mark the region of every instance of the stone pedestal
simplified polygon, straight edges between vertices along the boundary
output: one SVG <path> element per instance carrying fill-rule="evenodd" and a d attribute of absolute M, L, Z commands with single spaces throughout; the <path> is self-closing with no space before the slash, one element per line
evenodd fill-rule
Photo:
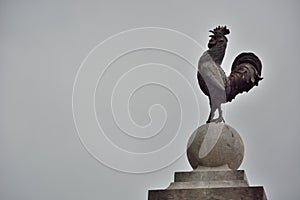
<path fill-rule="evenodd" d="M 174 180 L 167 189 L 163 190 L 150 190 L 148 194 L 148 200 L 230 200 L 228 199 L 237 200 L 266 200 L 266 196 L 264 190 L 262 186 L 249 186 L 244 170 L 210 170 L 197 170 L 190 172 L 175 172 Z"/>
<path fill-rule="evenodd" d="M 227 124 L 219 123 L 210 123 L 201 126 L 194 131 L 189 140 L 187 146 L 187 154 L 188 160 L 194 171 L 188 172 L 176 172 L 175 175 L 174 180 L 166 190 L 150 190 L 148 194 L 148 200 L 266 200 L 266 196 L 262 186 L 249 186 L 244 170 L 237 170 L 241 164 L 244 156 L 244 144 L 238 132 Z"/>

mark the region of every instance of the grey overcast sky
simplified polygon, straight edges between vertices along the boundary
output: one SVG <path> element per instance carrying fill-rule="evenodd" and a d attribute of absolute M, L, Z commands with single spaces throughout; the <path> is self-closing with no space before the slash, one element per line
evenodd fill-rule
<path fill-rule="evenodd" d="M 241 168 L 245 170 L 251 185 L 263 185 L 270 200 L 299 199 L 300 172 L 299 117 L 300 84 L 299 48 L 300 44 L 299 1 L 131 1 L 71 1 L 66 0 L 38 1 L 19 1 L 9 0 L 0 2 L 0 71 L 0 199 L 7 200 L 99 199 L 147 200 L 147 189 L 166 188 L 172 180 L 174 171 L 191 170 L 185 155 L 180 154 L 191 132 L 205 122 L 209 111 L 207 98 L 201 93 L 197 85 L 194 67 L 207 45 L 209 30 L 218 25 L 227 25 L 231 32 L 223 66 L 226 73 L 230 72 L 230 65 L 236 55 L 243 51 L 254 51 L 263 61 L 263 82 L 248 93 L 241 95 L 224 107 L 226 122 L 239 132 L 245 144 L 245 156 Z M 130 32 L 130 38 L 120 34 L 113 43 L 107 43 L 99 47 L 94 57 L 89 57 L 87 64 L 94 65 L 105 61 L 120 49 L 133 46 L 142 48 L 153 43 L 155 48 L 132 51 L 117 59 L 105 72 L 93 88 L 79 84 L 97 78 L 103 67 L 100 63 L 93 73 L 83 66 L 81 72 L 87 74 L 75 84 L 76 97 L 74 101 L 76 110 L 72 113 L 72 93 L 76 75 L 83 61 L 91 50 L 107 38 L 122 31 L 141 27 L 161 27 L 156 34 L 147 29 L 142 35 L 138 32 Z M 136 158 L 136 163 L 128 162 L 127 154 L 119 154 L 106 147 L 102 140 L 80 141 L 87 137 L 93 137 L 91 124 L 96 116 L 106 135 L 115 145 L 129 152 L 143 153 L 158 150 L 156 156 Z M 90 118 L 86 105 L 93 106 L 93 100 L 86 91 L 95 91 L 95 116 Z M 72 114 L 88 128 L 82 131 L 79 123 L 77 132 Z M 163 168 L 154 172 L 134 174 L 120 171 L 150 171 L 155 168 Z M 166 144 L 177 137 L 178 148 Z M 172 54 L 171 49 L 179 50 L 183 56 Z M 169 29 L 184 33 L 196 41 L 190 39 Z M 143 80 L 163 84 L 141 84 Z M 197 41 L 204 49 L 193 46 Z M 133 68 L 143 64 L 149 64 L 143 68 Z M 132 88 L 136 89 L 131 97 Z M 79 98 L 86 98 L 87 103 Z M 185 60 L 186 56 L 191 63 Z"/>

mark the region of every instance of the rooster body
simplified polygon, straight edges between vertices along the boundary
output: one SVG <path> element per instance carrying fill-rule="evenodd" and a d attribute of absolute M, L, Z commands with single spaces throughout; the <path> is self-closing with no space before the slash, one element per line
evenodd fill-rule
<path fill-rule="evenodd" d="M 262 64 L 258 57 L 252 53 L 242 53 L 236 57 L 232 65 L 230 75 L 227 77 L 224 71 L 221 67 L 228 41 L 225 35 L 230 33 L 226 27 L 220 27 L 220 26 L 211 31 L 214 35 L 210 35 L 211 39 L 209 40 L 208 47 L 209 49 L 203 53 L 199 60 L 197 77 L 200 88 L 204 94 L 208 96 L 211 110 L 207 122 L 224 122 L 224 119 L 222 115 L 221 104 L 232 101 L 239 93 L 247 92 L 255 86 L 257 86 L 259 81 L 262 80 L 261 76 Z M 214 120 L 214 112 L 218 109 L 219 113 L 219 117 Z"/>

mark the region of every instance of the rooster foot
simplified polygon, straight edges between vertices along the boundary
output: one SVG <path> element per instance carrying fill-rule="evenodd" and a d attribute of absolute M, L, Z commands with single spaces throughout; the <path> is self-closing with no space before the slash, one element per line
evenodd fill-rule
<path fill-rule="evenodd" d="M 208 119 L 206 123 L 212 123 L 210 122 L 218 123 L 222 122 L 225 123 L 225 121 L 223 117 L 221 107 L 219 107 L 221 106 L 217 107 L 219 114 L 218 118 L 214 119 L 213 120 L 214 116 L 214 112 L 216 109 L 217 108 L 211 109 L 211 112 Z"/>
<path fill-rule="evenodd" d="M 214 122 L 215 123 L 221 123 L 221 122 L 225 123 L 225 121 L 223 117 L 221 116 L 215 119 L 213 119 L 206 123 Z"/>

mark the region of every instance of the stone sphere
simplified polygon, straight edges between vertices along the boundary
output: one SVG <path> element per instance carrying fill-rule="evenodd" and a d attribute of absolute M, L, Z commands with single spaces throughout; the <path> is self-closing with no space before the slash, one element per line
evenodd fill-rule
<path fill-rule="evenodd" d="M 187 154 L 188 160 L 191 166 L 195 169 L 199 167 L 219 167 L 227 165 L 232 170 L 238 169 L 242 162 L 244 155 L 244 147 L 243 142 L 240 136 L 237 131 L 228 125 L 223 123 L 208 123 L 197 128 L 191 136 L 188 142 L 187 149 Z"/>

